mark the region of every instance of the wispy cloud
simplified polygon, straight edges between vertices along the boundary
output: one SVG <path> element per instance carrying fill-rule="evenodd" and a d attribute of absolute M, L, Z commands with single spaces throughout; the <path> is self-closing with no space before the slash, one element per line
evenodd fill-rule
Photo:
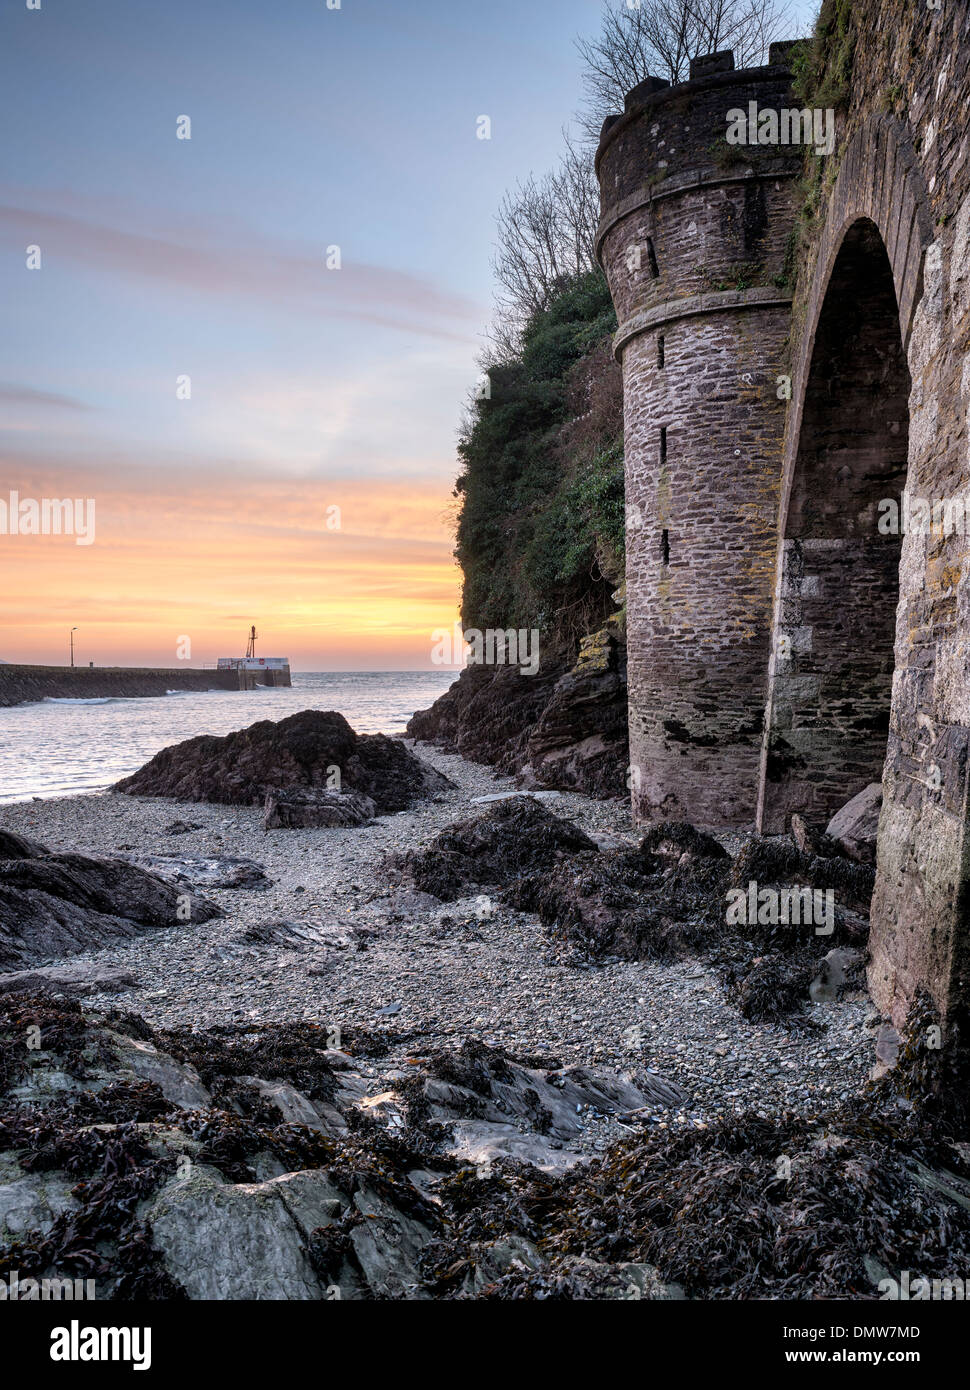
<path fill-rule="evenodd" d="M 0 404 L 77 411 L 86 411 L 91 408 L 83 401 L 63 394 L 38 390 L 27 386 L 0 382 Z"/>
<path fill-rule="evenodd" d="M 191 293 L 253 301 L 310 315 L 360 320 L 385 327 L 468 344 L 475 343 L 482 306 L 419 275 L 391 267 L 355 262 L 343 247 L 341 269 L 328 269 L 325 243 L 317 251 L 304 246 L 263 244 L 246 228 L 237 227 L 206 235 L 197 224 L 190 239 L 180 239 L 174 229 L 162 227 L 154 234 L 93 222 L 63 211 L 17 205 L 8 199 L 0 204 L 0 230 L 26 245 L 39 245 L 47 267 L 60 261 L 76 263 L 116 276 L 120 274 L 158 281 Z"/>

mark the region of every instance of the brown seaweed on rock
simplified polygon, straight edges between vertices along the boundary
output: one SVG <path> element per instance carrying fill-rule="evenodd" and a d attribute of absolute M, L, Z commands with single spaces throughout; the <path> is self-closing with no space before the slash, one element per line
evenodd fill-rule
<path fill-rule="evenodd" d="M 479 887 L 502 887 L 522 875 L 548 868 L 579 852 L 597 852 L 594 842 L 572 823 L 556 816 L 534 798 L 523 796 L 499 801 L 477 815 L 444 829 L 425 849 L 410 851 L 389 861 L 391 870 L 420 890 L 447 902 L 468 896 Z"/>
<path fill-rule="evenodd" d="M 505 901 L 519 910 L 536 912 L 554 939 L 567 943 L 581 961 L 638 960 L 676 960 L 691 955 L 707 958 L 717 970 L 730 998 L 748 1020 L 811 1026 L 804 1016 L 811 984 L 819 969 L 820 945 L 862 944 L 868 927 L 862 908 L 871 892 L 872 870 L 853 861 L 805 855 L 789 837 L 749 837 L 734 860 L 720 842 L 686 822 L 664 822 L 648 828 L 637 850 L 577 855 L 545 872 L 521 878 L 506 890 Z M 835 898 L 830 931 L 816 935 L 812 922 L 796 925 L 750 921 L 732 922 L 727 911 L 730 890 L 747 891 L 753 879 L 758 888 L 832 890 Z M 847 898 L 856 908 L 839 906 Z"/>
<path fill-rule="evenodd" d="M 853 934 L 851 919 L 846 920 L 845 911 L 868 915 L 876 871 L 870 866 L 840 855 L 828 857 L 804 853 L 789 836 L 750 836 L 744 842 L 734 860 L 730 880 L 730 887 L 743 890 L 754 880 L 759 889 L 803 885 L 819 891 L 831 890 L 842 913 L 843 927 L 850 938 Z"/>
<path fill-rule="evenodd" d="M 98 1021 L 88 1021 L 76 1005 L 0 998 L 0 1045 L 16 1050 L 33 1019 L 42 1024 L 45 1066 L 73 1073 L 85 1089 L 0 1106 L 0 1150 L 28 1182 L 46 1174 L 70 1188 L 71 1201 L 44 1230 L 25 1230 L 0 1247 L 0 1275 L 94 1277 L 100 1298 L 184 1298 L 144 1213 L 159 1191 L 177 1189 L 180 1155 L 190 1154 L 198 1171 L 265 1191 L 267 1171 L 317 1184 L 333 1208 L 330 1224 L 312 1224 L 291 1256 L 352 1296 L 557 1300 L 613 1298 L 871 1299 L 903 1269 L 932 1277 L 970 1265 L 970 1149 L 967 1137 L 966 1076 L 955 1050 L 959 1033 L 934 1046 L 939 1020 L 928 997 L 916 1000 L 900 1048 L 898 1066 L 850 1102 L 815 1115 L 731 1116 L 707 1127 L 657 1128 L 614 1145 L 600 1157 L 558 1175 L 500 1156 L 484 1171 L 447 1153 L 447 1127 L 436 1125 L 421 1086 L 465 1088 L 471 1099 L 495 1100 L 523 1060 L 471 1039 L 455 1052 L 434 1053 L 399 1091 L 408 1123 L 395 1130 L 371 1114 L 332 1137 L 300 1124 L 266 1124 L 261 1116 L 215 1107 L 188 1112 L 168 1102 L 154 1083 L 85 1075 L 108 1055 Z M 256 1063 L 276 1081 L 288 1076 L 325 1089 L 329 1063 L 310 1060 L 321 1035 L 293 1024 L 293 1030 L 217 1033 L 210 1048 L 199 1035 L 186 1052 L 215 1088 Z M 390 1294 L 386 1261 L 399 1257 L 384 1229 L 420 1236 Z M 140 1037 L 145 1026 L 133 1015 L 115 1015 L 110 1030 Z M 8 1084 L 20 1085 L 15 1056 L 8 1056 Z M 213 1249 L 215 1266 L 233 1252 Z M 234 1188 L 215 1186 L 230 1201 Z M 148 1029 L 158 1047 L 165 1035 Z"/>
<path fill-rule="evenodd" d="M 225 736 L 203 735 L 163 749 L 138 771 L 117 784 L 113 790 L 127 794 L 229 804 L 263 805 L 268 792 L 284 787 L 331 787 L 334 766 L 340 770 L 342 788 L 371 798 L 381 815 L 406 810 L 417 800 L 437 796 L 450 787 L 448 779 L 413 754 L 402 741 L 381 734 L 358 735 L 343 716 L 333 711 L 305 710 L 277 722 L 264 720 Z"/>
<path fill-rule="evenodd" d="M 520 910 L 535 911 L 556 937 L 561 937 L 590 959 L 614 958 L 671 960 L 712 945 L 724 923 L 724 892 L 730 870 L 730 859 L 720 843 L 685 823 L 669 822 L 652 828 L 636 850 L 579 855 L 547 872 L 517 881 L 506 893 L 506 901 Z"/>

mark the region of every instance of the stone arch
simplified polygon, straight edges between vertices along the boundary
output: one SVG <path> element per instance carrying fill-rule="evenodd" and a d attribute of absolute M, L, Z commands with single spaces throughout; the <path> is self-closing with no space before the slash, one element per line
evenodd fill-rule
<path fill-rule="evenodd" d="M 758 828 L 768 832 L 783 830 L 793 810 L 820 822 L 869 782 L 881 780 L 888 737 L 901 537 L 879 532 L 879 521 L 892 519 L 878 504 L 901 497 L 907 477 L 910 376 L 908 354 L 916 310 L 922 296 L 925 254 L 933 239 L 927 190 L 904 128 L 896 120 L 876 116 L 859 128 L 845 153 L 830 201 L 793 374 L 793 395 L 786 434 L 780 507 L 775 612 L 758 802 Z"/>

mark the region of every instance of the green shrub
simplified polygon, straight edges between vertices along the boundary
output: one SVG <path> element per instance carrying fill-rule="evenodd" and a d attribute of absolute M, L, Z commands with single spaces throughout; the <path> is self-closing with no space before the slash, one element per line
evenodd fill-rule
<path fill-rule="evenodd" d="M 458 447 L 463 470 L 455 489 L 461 500 L 455 552 L 463 571 L 462 620 L 466 627 L 541 627 L 546 639 L 569 644 L 606 617 L 623 564 L 622 389 L 609 344 L 617 323 L 605 278 L 597 269 L 567 283 L 546 310 L 536 314 L 525 328 L 519 358 L 489 368 L 490 396 L 477 400 Z"/>

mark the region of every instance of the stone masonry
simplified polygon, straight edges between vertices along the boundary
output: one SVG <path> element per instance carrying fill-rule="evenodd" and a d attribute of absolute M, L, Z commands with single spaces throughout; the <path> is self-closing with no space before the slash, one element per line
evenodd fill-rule
<path fill-rule="evenodd" d="M 674 89 L 652 78 L 629 94 L 626 114 L 607 127 L 597 160 L 605 210 L 597 241 L 620 320 L 616 343 L 624 374 L 627 487 L 627 590 L 631 763 L 637 814 L 641 818 L 683 818 L 710 825 L 733 825 L 752 819 L 760 759 L 786 402 L 776 394 L 790 325 L 791 294 L 784 283 L 785 254 L 795 215 L 801 158 L 772 147 L 745 147 L 735 162 L 724 139 L 726 111 L 755 100 L 763 107 L 787 101 L 790 75 L 782 64 L 735 74 L 730 53 L 693 64 L 691 81 Z"/>
<path fill-rule="evenodd" d="M 899 1026 L 918 988 L 929 990 L 954 1038 L 970 1039 L 970 837 L 967 832 L 970 745 L 970 524 L 970 353 L 970 9 L 957 1 L 877 0 L 867 6 L 825 0 L 822 28 L 850 46 L 851 79 L 838 99 L 835 147 L 823 156 L 791 144 L 727 145 L 728 110 L 791 108 L 791 45 L 773 45 L 766 67 L 734 72 L 730 53 L 694 62 L 689 82 L 673 87 L 651 78 L 628 95 L 625 114 L 607 119 L 597 159 L 603 214 L 597 243 L 617 309 L 625 394 L 630 731 L 634 809 L 641 821 L 679 815 L 704 825 L 782 831 L 794 811 L 817 823 L 880 775 L 884 794 L 872 919 L 870 985 L 877 1003 Z M 930 508 L 931 522 L 893 528 L 890 503 L 906 493 L 899 515 Z M 806 184 L 818 178 L 819 211 L 802 219 Z M 792 248 L 799 242 L 797 287 L 791 291 Z"/>

